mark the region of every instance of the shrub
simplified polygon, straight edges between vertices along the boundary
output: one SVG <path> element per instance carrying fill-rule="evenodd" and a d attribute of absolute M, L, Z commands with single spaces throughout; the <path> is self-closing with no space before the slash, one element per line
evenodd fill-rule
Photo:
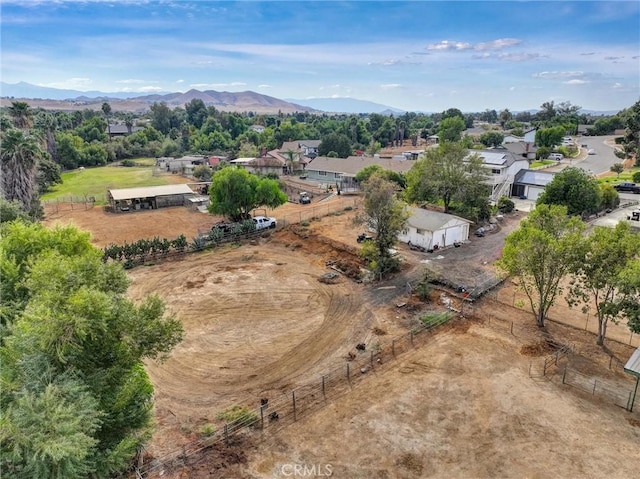
<path fill-rule="evenodd" d="M 122 160 L 120 164 L 124 167 L 133 167 L 137 166 L 135 162 L 136 161 L 134 161 L 130 159 L 124 159 L 126 160 Z"/>
<path fill-rule="evenodd" d="M 640 183 L 640 170 L 635 172 L 634 172 L 632 176 L 632 181 L 635 183 Z"/>
<path fill-rule="evenodd" d="M 515 204 L 512 200 L 505 196 L 501 196 L 499 200 L 497 205 L 498 209 L 501 213 L 508 213 L 512 212 L 515 208 Z"/>
<path fill-rule="evenodd" d="M 256 413 L 249 410 L 246 406 L 234 405 L 221 412 L 217 414 L 217 418 L 226 422 L 231 423 L 241 423 L 245 425 L 250 425 L 256 422 L 258 418 Z"/>
<path fill-rule="evenodd" d="M 209 437 L 214 435 L 216 431 L 215 426 L 209 423 L 207 423 L 200 427 L 199 431 L 202 436 Z"/>

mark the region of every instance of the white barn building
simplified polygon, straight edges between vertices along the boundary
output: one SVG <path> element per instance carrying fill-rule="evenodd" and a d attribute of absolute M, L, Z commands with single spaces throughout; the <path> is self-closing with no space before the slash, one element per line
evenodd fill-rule
<path fill-rule="evenodd" d="M 469 237 L 469 230 L 472 222 L 463 218 L 457 216 L 415 207 L 409 207 L 410 213 L 405 230 L 400 233 L 398 237 L 399 241 L 423 247 L 428 250 L 439 249 L 467 241 Z"/>

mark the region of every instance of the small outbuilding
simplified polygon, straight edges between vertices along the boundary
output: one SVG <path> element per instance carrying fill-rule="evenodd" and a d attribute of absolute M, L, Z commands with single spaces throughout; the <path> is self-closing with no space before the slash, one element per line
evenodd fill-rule
<path fill-rule="evenodd" d="M 636 398 L 638 390 L 638 386 L 640 382 L 640 346 L 631 356 L 627 362 L 624 367 L 624 371 L 634 376 L 636 381 L 634 390 L 633 395 L 629 400 L 629 404 L 627 409 L 632 412 Z"/>
<path fill-rule="evenodd" d="M 422 208 L 409 207 L 410 216 L 407 222 L 407 227 L 402 231 L 398 237 L 399 241 L 422 247 L 428 250 L 440 249 L 462 243 L 469 239 L 469 229 L 472 222 L 468 220 L 457 216 L 436 211 L 427 210 Z"/>
<path fill-rule="evenodd" d="M 149 209 L 155 209 L 172 206 L 182 206 L 188 203 L 188 199 L 196 195 L 188 184 L 175 184 L 169 185 L 108 190 L 107 198 L 112 211 L 116 212 Z"/>
<path fill-rule="evenodd" d="M 512 187 L 511 196 L 516 197 L 524 198 L 535 201 L 544 191 L 546 186 L 553 180 L 556 173 L 537 170 L 522 169 L 515 175 L 514 182 Z"/>

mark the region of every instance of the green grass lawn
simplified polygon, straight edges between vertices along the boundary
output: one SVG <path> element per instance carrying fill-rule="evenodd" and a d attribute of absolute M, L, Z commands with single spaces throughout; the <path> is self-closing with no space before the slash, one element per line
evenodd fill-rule
<path fill-rule="evenodd" d="M 556 163 L 556 161 L 550 160 L 542 160 L 538 161 L 535 161 L 531 163 L 530 168 L 535 169 L 535 168 L 539 168 L 545 166 L 552 165 Z"/>
<path fill-rule="evenodd" d="M 136 164 L 141 165 L 151 164 L 148 166 L 124 167 L 114 166 L 108 166 L 82 169 L 62 173 L 63 183 L 55 186 L 51 191 L 42 196 L 43 201 L 59 199 L 63 200 L 70 197 L 82 198 L 86 196 L 94 196 L 97 202 L 105 202 L 107 189 L 115 189 L 148 186 L 157 186 L 171 184 L 170 178 L 164 175 L 160 176 L 153 176 L 153 160 L 150 164 L 146 159 L 135 160 Z"/>
<path fill-rule="evenodd" d="M 619 175 L 615 175 L 599 178 L 600 183 L 609 184 L 615 184 L 623 182 L 633 182 L 632 177 L 635 172 L 640 171 L 640 167 L 634 167 L 633 169 L 626 170 Z"/>

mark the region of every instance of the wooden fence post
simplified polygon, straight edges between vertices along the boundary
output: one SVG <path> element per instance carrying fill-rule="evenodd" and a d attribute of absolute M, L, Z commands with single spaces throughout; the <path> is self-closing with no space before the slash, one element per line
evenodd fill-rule
<path fill-rule="evenodd" d="M 292 390 L 292 399 L 293 407 L 294 421 L 298 420 L 297 419 L 296 406 L 295 389 L 293 392 Z"/>
<path fill-rule="evenodd" d="M 325 388 L 325 376 L 322 376 L 322 391 L 323 397 L 325 397 L 326 399 Z"/>
<path fill-rule="evenodd" d="M 264 429 L 264 409 L 266 405 L 261 405 L 260 407 L 261 425 L 261 429 Z"/>
<path fill-rule="evenodd" d="M 347 378 L 349 382 L 350 380 L 350 366 L 348 362 L 346 365 Z"/>
<path fill-rule="evenodd" d="M 225 423 L 224 428 L 224 435 L 225 443 L 228 447 L 229 443 L 228 425 L 229 424 Z"/>
<path fill-rule="evenodd" d="M 392 353 L 395 358 L 395 339 L 393 339 L 392 342 Z"/>

